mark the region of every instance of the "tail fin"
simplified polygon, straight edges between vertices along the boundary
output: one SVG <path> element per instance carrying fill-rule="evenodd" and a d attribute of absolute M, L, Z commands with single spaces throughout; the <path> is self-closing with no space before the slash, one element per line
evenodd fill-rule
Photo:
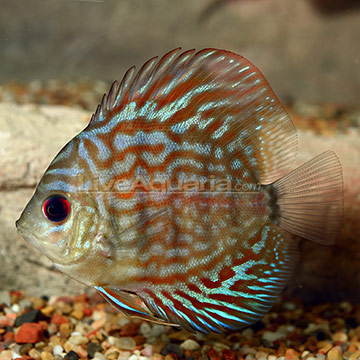
<path fill-rule="evenodd" d="M 331 151 L 326 151 L 291 172 L 273 184 L 277 191 L 278 197 L 278 203 L 280 210 L 280 227 L 291 233 L 324 245 L 329 245 L 334 243 L 340 227 L 343 213 L 343 182 L 341 165 L 335 153 Z"/>

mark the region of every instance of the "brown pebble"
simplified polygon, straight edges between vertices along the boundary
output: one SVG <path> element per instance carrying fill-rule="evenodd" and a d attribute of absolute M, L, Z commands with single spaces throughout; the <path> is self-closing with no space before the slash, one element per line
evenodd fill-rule
<path fill-rule="evenodd" d="M 40 359 L 41 357 L 41 355 L 39 351 L 34 348 L 30 350 L 28 354 L 30 357 L 36 360 Z"/>
<path fill-rule="evenodd" d="M 32 344 L 25 344 L 21 346 L 19 350 L 21 356 L 22 355 L 26 354 L 33 348 Z"/>
<path fill-rule="evenodd" d="M 47 345 L 42 341 L 40 342 L 39 342 L 35 344 L 35 348 L 39 350 L 40 348 L 41 350 Z"/>
<path fill-rule="evenodd" d="M 42 309 L 41 308 L 41 312 L 45 315 L 48 316 L 53 313 L 55 309 L 54 308 L 53 306 L 47 306 Z"/>
<path fill-rule="evenodd" d="M 299 353 L 297 352 L 293 349 L 287 349 L 285 353 L 285 359 L 288 360 L 295 360 L 299 359 Z"/>
<path fill-rule="evenodd" d="M 66 303 L 62 301 L 59 301 L 57 304 L 57 309 L 63 314 L 67 315 L 72 312 L 73 309 L 71 305 Z"/>
<path fill-rule="evenodd" d="M 360 358 L 360 350 L 358 350 L 356 351 L 349 356 L 349 359 L 352 360 L 356 360 Z"/>
<path fill-rule="evenodd" d="M 322 353 L 326 354 L 333 346 L 330 342 L 325 341 L 321 341 L 317 343 L 318 349 L 319 347 L 319 352 Z"/>
<path fill-rule="evenodd" d="M 340 347 L 337 346 L 333 348 L 327 353 L 327 360 L 343 360 L 343 356 Z"/>
<path fill-rule="evenodd" d="M 49 345 L 51 345 L 53 347 L 57 345 L 62 345 L 60 337 L 56 335 L 54 335 L 50 337 L 49 341 Z"/>
<path fill-rule="evenodd" d="M 114 360 L 118 359 L 120 352 L 120 350 L 115 347 L 112 347 L 106 351 L 104 355 L 105 355 L 106 358 L 110 360 Z"/>
<path fill-rule="evenodd" d="M 130 322 L 122 326 L 120 334 L 125 337 L 132 337 L 137 335 L 140 324 L 136 324 L 135 322 Z"/>
<path fill-rule="evenodd" d="M 75 352 L 79 355 L 79 357 L 83 358 L 87 357 L 87 351 L 80 346 L 78 345 L 73 344 L 69 341 L 67 341 L 63 346 L 64 348 L 67 353 L 71 351 L 71 350 Z"/>
<path fill-rule="evenodd" d="M 84 315 L 84 314 L 83 310 L 75 310 L 71 312 L 70 316 L 71 316 L 76 319 L 79 320 L 83 319 Z"/>
<path fill-rule="evenodd" d="M 133 337 L 133 338 L 135 342 L 136 345 L 139 346 L 137 345 L 142 345 L 146 342 L 146 338 L 144 336 L 138 335 L 136 336 Z"/>
<path fill-rule="evenodd" d="M 163 355 L 157 353 L 153 354 L 150 358 L 150 360 L 162 360 L 164 359 Z"/>
<path fill-rule="evenodd" d="M 47 351 L 43 351 L 41 354 L 41 360 L 54 360 L 54 356 L 49 352 Z"/>
<path fill-rule="evenodd" d="M 178 360 L 171 354 L 167 354 L 164 359 L 167 360 Z"/>
<path fill-rule="evenodd" d="M 29 298 L 33 305 L 34 310 L 35 309 L 39 309 L 43 307 L 44 307 L 45 303 L 45 301 L 41 298 L 33 297 L 31 297 Z"/>
<path fill-rule="evenodd" d="M 72 325 L 68 323 L 65 323 L 60 325 L 59 329 L 61 337 L 66 338 L 68 338 L 70 335 L 72 331 Z"/>
<path fill-rule="evenodd" d="M 184 341 L 188 339 L 189 337 L 189 332 L 185 330 L 182 330 L 169 334 L 168 338 L 175 340 Z"/>
<path fill-rule="evenodd" d="M 43 350 L 43 351 L 47 352 L 52 353 L 53 349 L 53 346 L 48 345 L 44 347 Z"/>
<path fill-rule="evenodd" d="M 335 342 L 346 342 L 348 341 L 348 337 L 346 333 L 342 332 L 336 332 L 336 333 L 332 335 L 332 340 Z"/>
<path fill-rule="evenodd" d="M 101 331 L 97 331 L 96 334 L 96 338 L 101 341 L 103 341 L 105 339 L 104 335 Z"/>

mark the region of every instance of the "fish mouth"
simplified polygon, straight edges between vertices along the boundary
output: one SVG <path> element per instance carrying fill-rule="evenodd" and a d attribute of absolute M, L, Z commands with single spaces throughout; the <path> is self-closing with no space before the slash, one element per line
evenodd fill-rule
<path fill-rule="evenodd" d="M 42 253 L 45 253 L 44 249 L 40 246 L 40 242 L 38 238 L 30 231 L 23 225 L 20 224 L 20 219 L 18 219 L 15 223 L 16 228 L 18 233 L 22 236 L 23 239 Z M 47 254 L 45 255 L 49 257 Z"/>
<path fill-rule="evenodd" d="M 54 253 L 54 249 L 48 247 L 44 245 L 44 241 L 39 238 L 30 230 L 19 221 L 22 219 L 18 219 L 15 224 L 18 232 L 24 240 L 34 247 L 42 254 L 48 257 L 55 265 L 59 265 L 63 266 L 75 264 L 80 262 L 88 255 L 86 254 L 80 258 L 72 261 L 64 261 L 64 257 L 60 255 L 55 256 L 51 254 Z"/>

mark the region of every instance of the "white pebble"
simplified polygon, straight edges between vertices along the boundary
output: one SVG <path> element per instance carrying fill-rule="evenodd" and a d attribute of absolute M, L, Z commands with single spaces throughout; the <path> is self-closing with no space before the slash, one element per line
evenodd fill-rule
<path fill-rule="evenodd" d="M 14 351 L 12 351 L 12 358 L 13 360 L 16 359 L 21 359 L 22 357 L 22 356 Z"/>
<path fill-rule="evenodd" d="M 255 356 L 252 354 L 248 354 L 245 358 L 245 360 L 255 360 Z"/>
<path fill-rule="evenodd" d="M 94 359 L 99 360 L 106 360 L 106 358 L 102 353 L 98 352 L 97 351 L 94 355 Z"/>
<path fill-rule="evenodd" d="M 106 313 L 103 311 L 94 311 L 92 314 L 92 318 L 95 320 L 100 320 L 106 317 Z"/>
<path fill-rule="evenodd" d="M 286 302 L 283 304 L 283 308 L 286 310 L 291 310 L 289 311 L 295 310 L 297 306 L 296 305 L 295 303 L 288 301 L 290 302 Z"/>
<path fill-rule="evenodd" d="M 151 326 L 147 323 L 149 322 L 142 322 L 142 323 L 139 329 L 140 333 L 145 337 L 149 337 L 151 330 Z"/>
<path fill-rule="evenodd" d="M 273 342 L 277 340 L 285 337 L 286 336 L 285 334 L 281 332 L 277 332 L 265 331 L 262 336 L 262 339 L 266 340 L 270 342 Z"/>
<path fill-rule="evenodd" d="M 72 335 L 69 339 L 70 342 L 75 345 L 80 345 L 88 343 L 88 338 L 81 335 Z"/>
<path fill-rule="evenodd" d="M 64 351 L 63 347 L 62 346 L 58 344 L 57 346 L 56 344 L 53 348 L 53 353 L 54 357 L 55 355 L 59 355 L 63 353 Z"/>
<path fill-rule="evenodd" d="M 121 351 L 119 354 L 118 359 L 116 360 L 128 360 L 130 358 L 131 354 L 129 351 Z"/>
<path fill-rule="evenodd" d="M 81 335 L 83 334 L 79 333 L 81 332 L 75 331 L 71 333 L 71 336 L 76 335 L 82 336 Z"/>
<path fill-rule="evenodd" d="M 240 352 L 245 355 L 250 354 L 256 354 L 256 350 L 255 349 L 248 346 L 249 345 L 244 345 L 244 346 L 240 348 Z"/>
<path fill-rule="evenodd" d="M 107 339 L 110 345 L 113 345 L 123 350 L 133 350 L 136 346 L 136 344 L 132 337 L 122 337 L 118 338 L 113 336 L 109 336 L 108 339 Z"/>
<path fill-rule="evenodd" d="M 152 327 L 151 331 L 149 335 L 151 336 L 149 337 L 155 337 L 157 338 L 161 336 L 165 331 L 165 327 L 163 325 L 155 324 Z"/>
<path fill-rule="evenodd" d="M 127 359 L 130 360 L 139 360 L 139 356 L 135 354 L 133 354 Z"/>
<path fill-rule="evenodd" d="M 181 344 L 180 345 L 181 348 L 185 350 L 194 351 L 200 348 L 200 345 L 195 341 L 191 339 L 187 339 Z"/>
<path fill-rule="evenodd" d="M 247 328 L 242 331 L 242 335 L 247 338 L 252 338 L 254 336 L 254 332 L 252 328 L 249 327 Z"/>
<path fill-rule="evenodd" d="M 130 322 L 129 318 L 125 317 L 121 317 L 119 320 L 119 326 L 121 327 L 129 323 Z"/>
<path fill-rule="evenodd" d="M 219 342 L 215 342 L 213 346 L 214 350 L 215 350 L 220 353 L 223 352 L 221 351 L 225 349 L 229 349 L 231 348 L 227 345 Z"/>
<path fill-rule="evenodd" d="M 20 310 L 20 306 L 18 304 L 14 304 L 11 308 L 13 312 L 17 314 Z"/>

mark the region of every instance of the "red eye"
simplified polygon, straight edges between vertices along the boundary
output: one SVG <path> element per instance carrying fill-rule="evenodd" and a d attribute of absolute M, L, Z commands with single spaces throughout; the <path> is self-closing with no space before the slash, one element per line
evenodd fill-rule
<path fill-rule="evenodd" d="M 71 208 L 70 203 L 64 196 L 58 195 L 53 195 L 43 202 L 43 212 L 46 218 L 51 221 L 54 222 L 59 222 L 64 220 L 68 217 Z"/>

